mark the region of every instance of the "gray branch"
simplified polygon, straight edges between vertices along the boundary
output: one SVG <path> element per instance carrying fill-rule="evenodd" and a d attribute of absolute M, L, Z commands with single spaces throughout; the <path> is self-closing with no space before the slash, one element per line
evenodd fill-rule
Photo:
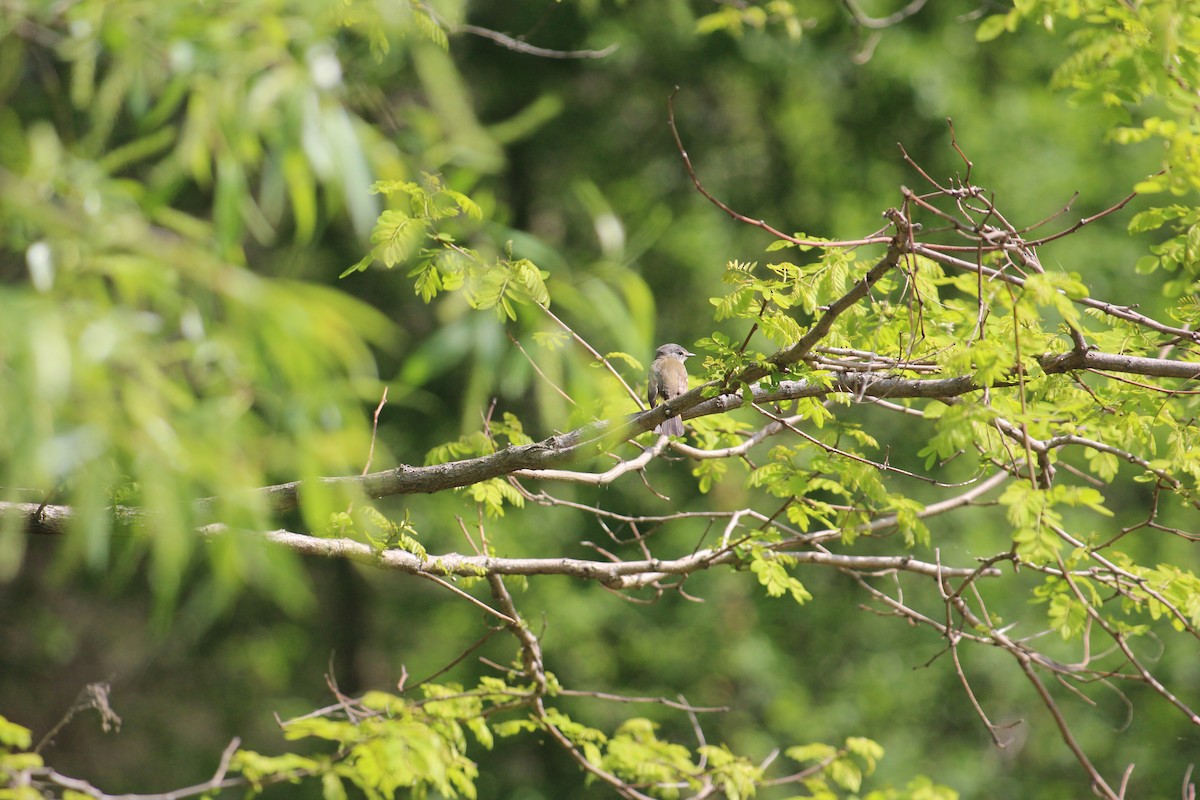
<path fill-rule="evenodd" d="M 268 541 L 302 554 L 350 561 L 411 574 L 444 577 L 484 577 L 496 575 L 558 575 L 596 581 L 612 589 L 639 588 L 673 576 L 681 577 L 716 566 L 736 563 L 741 559 L 731 548 L 704 549 L 680 558 L 606 562 L 572 558 L 508 558 L 489 556 L 472 556 L 453 553 L 423 556 L 403 550 L 378 550 L 355 540 L 318 538 L 285 530 L 274 530 L 261 535 Z M 1000 570 L 950 567 L 922 561 L 906 556 L 851 556 L 818 551 L 799 551 L 786 554 L 800 563 L 834 567 L 863 572 L 910 572 L 931 577 L 966 578 L 979 574 L 996 577 Z M 228 533 L 224 526 L 208 526 L 203 532 L 208 535 L 224 535 Z"/>

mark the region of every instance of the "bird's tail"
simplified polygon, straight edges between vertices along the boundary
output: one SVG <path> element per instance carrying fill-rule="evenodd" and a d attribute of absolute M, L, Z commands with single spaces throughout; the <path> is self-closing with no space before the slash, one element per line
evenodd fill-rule
<path fill-rule="evenodd" d="M 682 437 L 684 434 L 684 426 L 681 418 L 677 416 L 666 419 L 655 428 L 656 433 Z"/>

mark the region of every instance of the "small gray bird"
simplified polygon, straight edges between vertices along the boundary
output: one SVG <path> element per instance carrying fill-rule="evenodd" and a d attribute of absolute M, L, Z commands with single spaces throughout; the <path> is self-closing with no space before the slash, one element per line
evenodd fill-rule
<path fill-rule="evenodd" d="M 668 343 L 659 347 L 649 371 L 648 388 L 648 401 L 652 408 L 662 402 L 666 402 L 687 392 L 688 388 L 688 378 L 685 363 L 686 358 L 696 355 L 678 344 Z M 679 416 L 666 419 L 656 427 L 655 432 L 675 436 L 684 436 L 683 422 Z"/>

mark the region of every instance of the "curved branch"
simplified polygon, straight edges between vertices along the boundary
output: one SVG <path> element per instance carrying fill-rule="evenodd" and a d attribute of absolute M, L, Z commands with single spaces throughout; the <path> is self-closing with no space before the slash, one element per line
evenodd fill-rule
<path fill-rule="evenodd" d="M 856 23 L 864 27 L 874 29 L 882 29 L 896 25 L 919 12 L 925 4 L 927 0 L 913 0 L 904 8 L 886 17 L 878 18 L 871 17 L 864 13 L 854 0 L 843 0 L 844 4 Z"/>
<path fill-rule="evenodd" d="M 603 473 L 594 473 L 566 470 L 534 470 L 520 470 L 511 474 L 515 477 L 532 479 L 555 480 L 597 486 L 608 485 L 626 473 L 640 471 L 670 445 L 670 437 L 661 434 L 653 446 L 644 449 L 636 458 L 622 461 Z"/>
<path fill-rule="evenodd" d="M 1128 661 L 1148 685 L 1183 713 L 1193 725 L 1200 725 L 1200 716 L 1152 674 L 1146 668 L 1130 649 L 1124 633 L 1115 629 L 1094 607 L 1087 599 L 1079 588 L 1075 580 L 1059 556 L 1058 563 L 1064 579 L 1077 600 L 1082 605 L 1089 617 L 1102 628 L 1120 649 Z"/>
<path fill-rule="evenodd" d="M 614 43 L 600 50 L 574 50 L 566 51 L 550 49 L 535 46 L 497 31 L 468 24 L 453 27 L 452 33 L 467 33 L 488 39 L 512 51 L 552 59 L 602 59 L 612 54 L 618 49 L 619 45 Z"/>
<path fill-rule="evenodd" d="M 344 559 L 411 574 L 466 577 L 485 577 L 509 575 L 559 575 L 597 581 L 613 589 L 639 588 L 665 577 L 685 575 L 716 566 L 737 563 L 741 558 L 731 549 L 704 549 L 677 559 L 646 559 L 634 561 L 604 562 L 573 558 L 507 558 L 488 556 L 469 556 L 456 553 L 422 556 L 403 550 L 379 551 L 366 544 L 348 539 L 325 539 L 284 530 L 276 530 L 260 534 L 264 540 L 306 555 Z M 800 563 L 828 566 L 865 572 L 904 571 L 932 577 L 966 577 L 978 574 L 974 568 L 949 568 L 904 556 L 851 556 L 818 551 L 789 552 Z M 224 526 L 208 526 L 203 532 L 208 536 L 228 533 Z M 998 569 L 984 572 L 993 577 L 1000 575 Z"/>

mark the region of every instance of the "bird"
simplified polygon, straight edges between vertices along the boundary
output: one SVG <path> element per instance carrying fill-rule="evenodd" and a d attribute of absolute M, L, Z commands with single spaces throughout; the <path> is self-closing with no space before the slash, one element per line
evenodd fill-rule
<path fill-rule="evenodd" d="M 694 355 L 679 344 L 667 343 L 657 349 L 654 360 L 650 367 L 648 379 L 648 399 L 651 409 L 661 402 L 666 402 L 687 392 L 689 383 L 684 360 Z M 684 436 L 683 420 L 676 416 L 665 420 L 655 428 L 655 433 L 677 436 Z"/>

